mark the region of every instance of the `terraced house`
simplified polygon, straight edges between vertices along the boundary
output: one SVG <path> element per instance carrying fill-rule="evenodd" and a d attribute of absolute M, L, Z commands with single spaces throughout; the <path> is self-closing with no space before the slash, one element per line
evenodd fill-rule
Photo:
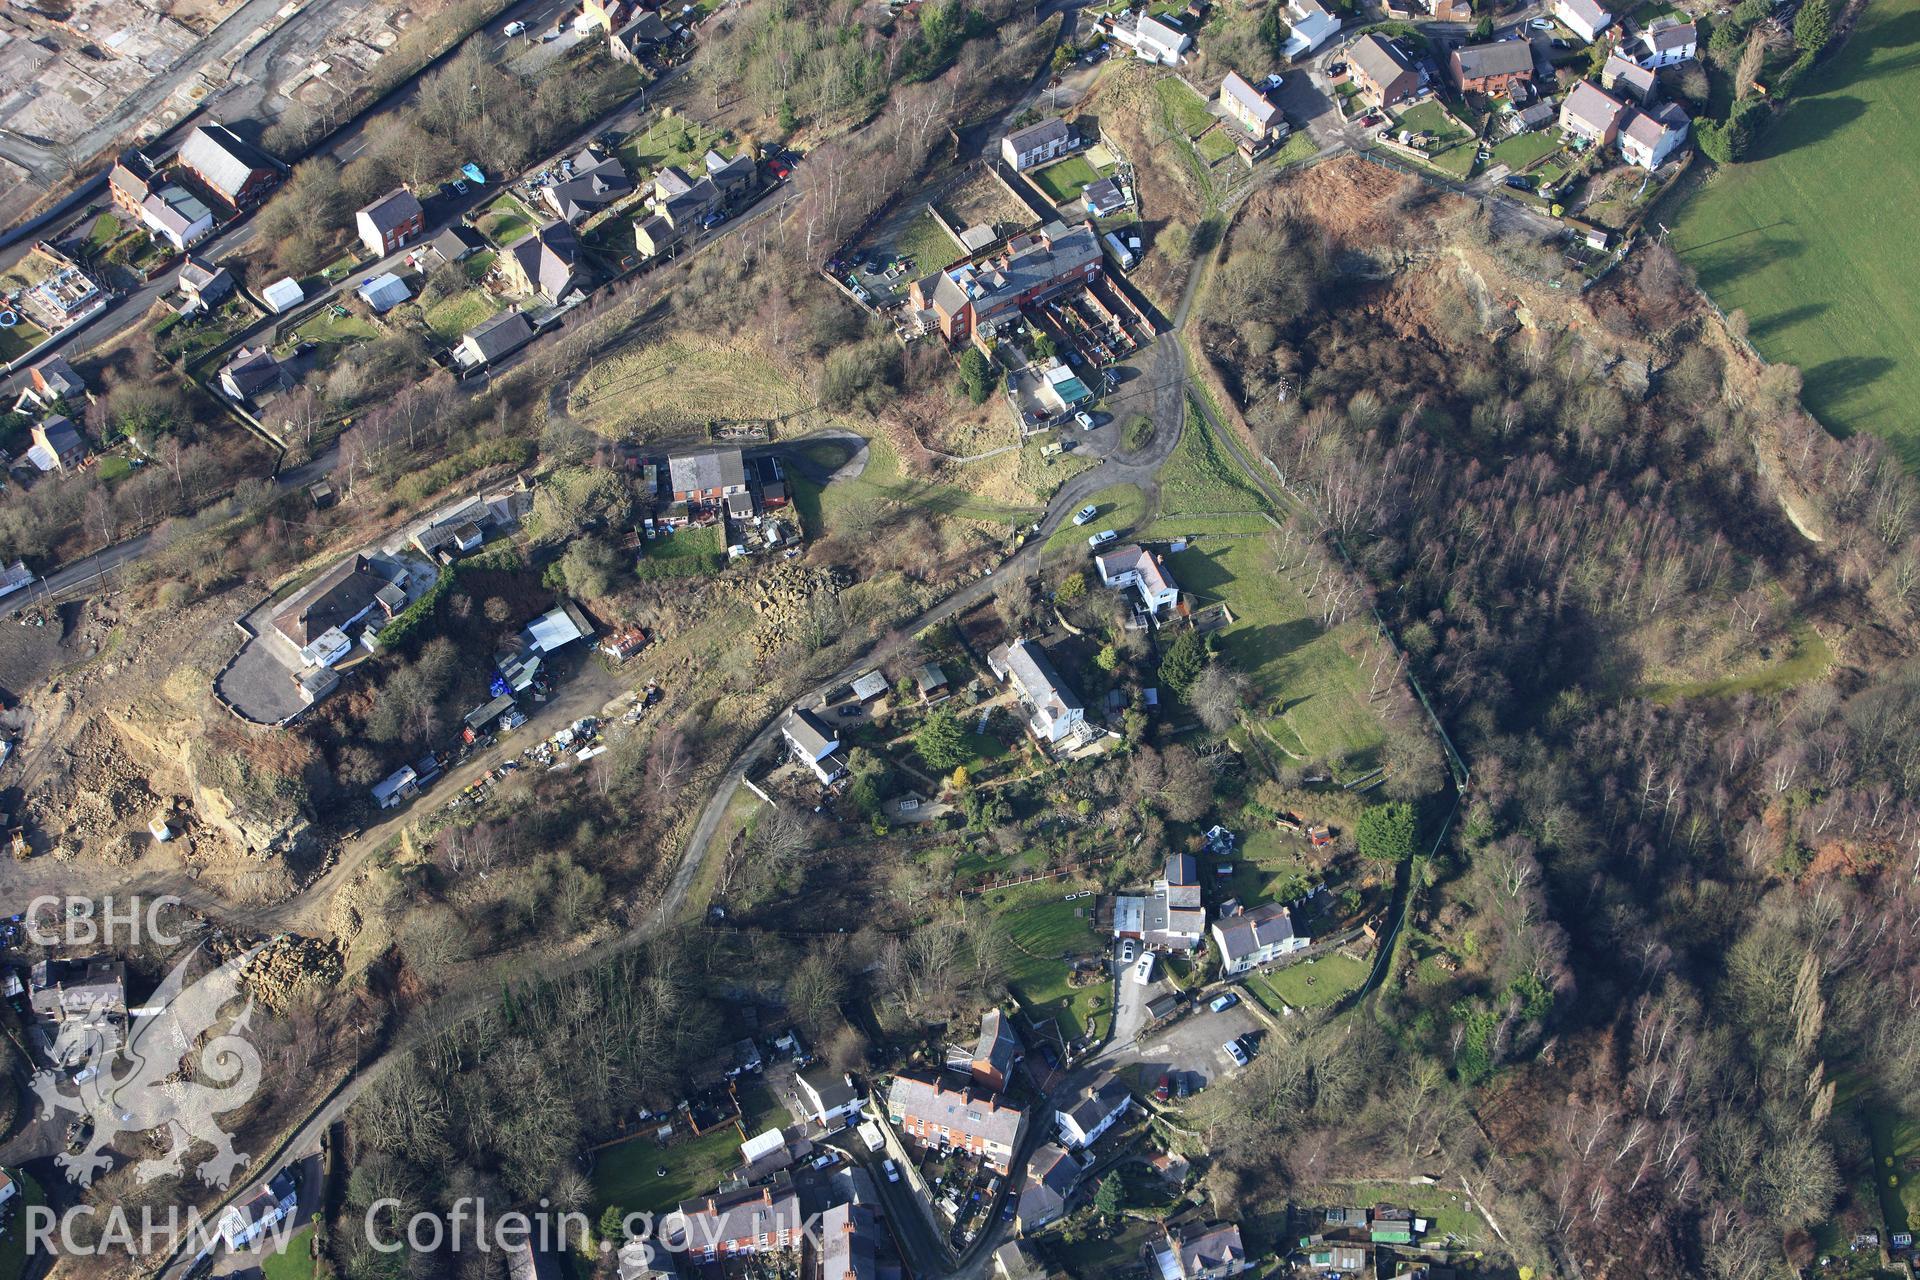
<path fill-rule="evenodd" d="M 953 344 L 969 340 L 976 334 L 988 335 L 1017 320 L 1022 308 L 1094 279 L 1103 270 L 1100 244 L 1091 224 L 1079 223 L 1070 228 L 1056 219 L 1031 234 L 1014 237 L 999 253 L 981 261 L 950 267 L 913 284 L 910 299 L 916 311 L 931 311 L 942 334 Z"/>
<path fill-rule="evenodd" d="M 888 1097 L 889 1119 L 910 1139 L 924 1147 L 938 1151 L 959 1150 L 979 1157 L 1003 1176 L 1009 1172 L 1013 1158 L 1025 1135 L 1028 1120 L 1023 1110 L 1001 1098 L 964 1088 L 950 1088 L 938 1080 L 903 1074 L 894 1078 Z"/>
<path fill-rule="evenodd" d="M 663 1239 L 670 1249 L 686 1252 L 690 1259 L 712 1262 L 720 1258 L 799 1248 L 804 1237 L 803 1217 L 799 1199 L 790 1186 L 756 1186 L 680 1204 L 675 1220 L 670 1219 L 663 1229 Z"/>

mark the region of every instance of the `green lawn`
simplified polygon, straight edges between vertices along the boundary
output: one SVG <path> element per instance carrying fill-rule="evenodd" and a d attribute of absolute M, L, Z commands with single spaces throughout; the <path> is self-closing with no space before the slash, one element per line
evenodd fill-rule
<path fill-rule="evenodd" d="M 46 332 L 17 312 L 17 324 L 7 328 L 0 328 L 0 363 L 9 362 L 22 356 L 47 338 Z"/>
<path fill-rule="evenodd" d="M 484 278 L 490 270 L 498 257 L 497 250 L 485 249 L 472 255 L 463 261 L 462 266 L 467 279 L 471 281 L 478 281 Z"/>
<path fill-rule="evenodd" d="M 595 1219 L 610 1204 L 629 1212 L 663 1213 L 686 1199 L 714 1190 L 723 1176 L 741 1164 L 740 1145 L 744 1141 L 737 1127 L 728 1123 L 688 1142 L 662 1149 L 649 1135 L 598 1152 L 592 1178 L 595 1194 Z M 748 1137 L 775 1125 L 790 1122 L 791 1116 L 761 1081 L 753 1080 L 739 1087 L 742 1118 Z M 676 1127 L 685 1124 L 683 1117 L 674 1117 Z"/>
<path fill-rule="evenodd" d="M 1725 310 L 1745 310 L 1753 342 L 1767 359 L 1794 363 L 1804 372 L 1806 405 L 1836 432 L 1868 431 L 1887 438 L 1910 468 L 1920 467 L 1920 427 L 1910 409 L 1920 397 L 1920 296 L 1895 260 L 1920 230 L 1920 0 L 1885 0 L 1867 7 L 1851 39 L 1804 80 L 1804 96 L 1760 137 L 1751 160 L 1723 168 L 1667 220 L 1674 225 L 1670 243 L 1697 272 L 1702 286 Z"/>
<path fill-rule="evenodd" d="M 1430 99 L 1399 114 L 1397 118 L 1398 127 L 1415 132 L 1431 132 L 1442 141 L 1468 137 L 1470 133 L 1446 111 L 1438 101 Z"/>
<path fill-rule="evenodd" d="M 370 322 L 349 313 L 343 317 L 335 315 L 330 307 L 325 307 L 300 324 L 290 335 L 289 344 L 304 340 L 323 346 L 343 346 L 376 339 L 380 333 Z"/>
<path fill-rule="evenodd" d="M 1058 881 L 1045 881 L 1011 890 L 991 892 L 985 896 L 991 909 L 1001 914 L 1011 944 L 1006 950 L 1007 985 L 1033 1020 L 1056 1019 L 1065 1038 L 1071 1039 L 1087 1031 L 1102 1033 L 1110 1016 L 1110 985 L 1102 983 L 1076 989 L 1069 984 L 1070 967 L 1064 957 L 1097 953 L 1103 949 L 1103 941 L 1092 929 L 1093 898 L 1064 899 L 1070 887 Z"/>
<path fill-rule="evenodd" d="M 1182 130 L 1188 139 L 1196 138 L 1211 125 L 1214 119 L 1205 100 L 1178 78 L 1166 76 L 1155 81 L 1155 90 L 1167 121 Z"/>
<path fill-rule="evenodd" d="M 311 1227 L 303 1227 L 289 1238 L 285 1252 L 270 1254 L 261 1260 L 265 1280 L 312 1280 L 316 1273 L 316 1264 L 310 1253 Z"/>
<path fill-rule="evenodd" d="M 1318 152 L 1318 145 L 1307 131 L 1303 129 L 1291 134 L 1273 156 L 1271 161 L 1280 165 L 1292 164 L 1309 159 Z"/>
<path fill-rule="evenodd" d="M 1907 1162 L 1920 1157 L 1920 1124 L 1911 1117 L 1880 1107 L 1867 1107 L 1864 1112 L 1872 1145 L 1874 1181 L 1887 1232 L 1892 1233 L 1911 1231 L 1913 1222 L 1920 1219 L 1920 1180 L 1906 1171 Z"/>
<path fill-rule="evenodd" d="M 905 280 L 920 278 L 964 257 L 966 252 L 941 226 L 931 212 L 923 211 L 921 215 L 910 222 L 895 240 L 892 249 L 895 256 L 911 259 L 913 266 Z"/>
<path fill-rule="evenodd" d="M 12 1171 L 20 1181 L 21 1192 L 8 1208 L 6 1218 L 10 1228 L 4 1237 L 0 1237 L 0 1280 L 17 1280 L 24 1272 L 26 1260 L 26 1215 L 30 1207 L 47 1203 L 44 1191 L 32 1176 L 19 1171 Z"/>
<path fill-rule="evenodd" d="M 1077 526 L 1068 521 L 1049 538 L 1046 549 L 1049 553 L 1086 547 L 1086 538 L 1090 533 L 1112 528 L 1125 540 L 1138 530 L 1145 514 L 1145 495 L 1136 485 L 1122 484 L 1099 491 L 1089 499 L 1089 504 L 1098 508 L 1098 517 L 1086 526 Z"/>
<path fill-rule="evenodd" d="M 960 487 L 904 477 L 897 453 L 877 434 L 869 443 L 869 461 L 864 471 L 856 478 L 836 482 L 824 488 L 796 475 L 793 480 L 794 501 L 808 530 L 845 529 L 865 512 L 890 503 L 920 507 L 938 514 L 995 523 L 1033 519 L 1038 509 L 988 501 Z M 802 448 L 820 465 L 834 468 L 848 459 L 845 446 L 825 443 Z"/>
<path fill-rule="evenodd" d="M 101 457 L 97 464 L 96 470 L 102 482 L 112 482 L 123 478 L 133 471 L 132 463 L 126 458 L 117 454 L 109 454 Z"/>
<path fill-rule="evenodd" d="M 694 171 L 691 167 L 700 165 L 707 149 L 723 149 L 720 132 L 700 122 L 676 116 L 669 119 L 658 120 L 646 130 L 629 136 L 618 148 L 618 153 L 638 180 L 645 181 L 662 168 L 673 165 L 689 168 L 689 176 L 697 179 L 704 170 Z"/>
<path fill-rule="evenodd" d="M 1073 155 L 1033 172 L 1029 176 L 1046 195 L 1057 204 L 1077 199 L 1085 187 L 1098 180 L 1099 175 L 1083 156 Z"/>
<path fill-rule="evenodd" d="M 726 551 L 722 526 L 717 524 L 684 529 L 670 535 L 663 535 L 643 544 L 643 555 L 635 572 L 643 579 L 692 576 L 716 572 L 725 567 Z"/>
<path fill-rule="evenodd" d="M 87 237 L 87 243 L 96 252 L 107 247 L 120 235 L 124 228 L 119 218 L 110 212 L 103 212 L 94 221 Z"/>
<path fill-rule="evenodd" d="M 1298 1009 L 1319 1007 L 1331 1004 L 1363 983 L 1368 975 L 1368 966 L 1337 953 L 1329 953 L 1314 960 L 1297 962 L 1266 975 L 1254 975 L 1247 980 L 1248 988 L 1263 1005 L 1275 1012 L 1280 1011 L 1276 1000 Z"/>
<path fill-rule="evenodd" d="M 474 221 L 475 229 L 498 246 L 507 247 L 533 232 L 537 219 L 522 201 L 509 192 L 504 192 L 481 211 Z"/>
<path fill-rule="evenodd" d="M 1303 852 L 1308 848 L 1303 838 L 1263 826 L 1248 832 L 1233 858 L 1234 874 L 1229 877 L 1215 877 L 1221 895 L 1235 899 L 1248 908 L 1270 902 L 1287 902 L 1302 896 L 1318 878 L 1309 868 Z"/>
<path fill-rule="evenodd" d="M 425 309 L 424 314 L 428 329 L 444 341 L 451 342 L 490 317 L 499 309 L 492 295 L 479 287 L 462 291 Z"/>
<path fill-rule="evenodd" d="M 1506 164 L 1512 171 L 1519 172 L 1558 150 L 1560 145 L 1550 130 L 1539 130 L 1510 137 L 1496 144 L 1492 149 L 1493 159 L 1497 162 Z"/>
<path fill-rule="evenodd" d="M 1235 154 L 1237 145 L 1233 135 L 1224 127 L 1217 127 L 1201 137 L 1196 144 L 1196 150 L 1210 164 L 1217 163 Z"/>
<path fill-rule="evenodd" d="M 1471 1244 L 1484 1243 L 1484 1222 L 1460 1192 L 1447 1190 L 1444 1186 L 1411 1186 L 1396 1182 L 1361 1182 L 1334 1185 L 1338 1192 L 1327 1197 L 1340 1202 L 1363 1205 L 1389 1203 L 1413 1209 L 1418 1217 L 1427 1219 L 1429 1227 L 1421 1242 L 1438 1244 L 1450 1234 Z"/>

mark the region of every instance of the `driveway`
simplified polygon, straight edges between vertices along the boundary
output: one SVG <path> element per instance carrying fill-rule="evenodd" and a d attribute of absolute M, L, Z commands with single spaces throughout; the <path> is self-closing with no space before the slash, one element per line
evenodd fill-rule
<path fill-rule="evenodd" d="M 1243 1002 L 1218 1014 L 1208 1012 L 1204 1005 L 1169 1026 L 1150 1032 L 1140 1046 L 1115 1039 L 1113 1049 L 1098 1060 L 1101 1066 L 1117 1070 L 1140 1067 L 1139 1081 L 1147 1088 L 1160 1074 L 1179 1073 L 1196 1092 L 1239 1069 L 1223 1051 L 1224 1042 L 1245 1034 L 1265 1032 L 1263 1025 Z"/>

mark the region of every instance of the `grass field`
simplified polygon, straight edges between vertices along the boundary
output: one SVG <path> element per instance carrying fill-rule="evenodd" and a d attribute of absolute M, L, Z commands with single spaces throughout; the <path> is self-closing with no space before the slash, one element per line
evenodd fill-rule
<path fill-rule="evenodd" d="M 1275 999 L 1297 1009 L 1311 1008 L 1330 1005 L 1362 984 L 1368 975 L 1368 966 L 1337 953 L 1330 953 L 1314 960 L 1295 963 L 1265 975 L 1256 975 L 1248 979 L 1248 987 L 1264 1006 L 1275 1012 L 1280 1011 Z"/>
<path fill-rule="evenodd" d="M 720 420 L 780 418 L 807 410 L 814 400 L 809 390 L 781 372 L 746 344 L 735 345 L 720 337 L 679 336 L 640 344 L 596 365 L 575 384 L 570 394 L 570 412 L 584 425 L 604 434 L 644 440 L 658 434 L 684 435 L 690 423 Z"/>
<path fill-rule="evenodd" d="M 1110 989 L 1105 983 L 1075 989 L 1068 981 L 1070 970 L 1064 956 L 1099 952 L 1104 944 L 1092 929 L 1092 898 L 1065 900 L 1066 888 L 1059 882 L 1043 882 L 1004 892 L 1005 901 L 995 901 L 1001 894 L 988 894 L 989 906 L 1001 913 L 1011 943 L 1005 955 L 1009 986 L 1028 1014 L 1036 1020 L 1056 1019 L 1066 1039 L 1103 1029 L 1112 1012 L 1109 1006 Z"/>
<path fill-rule="evenodd" d="M 1469 132 L 1436 101 L 1430 99 L 1399 114 L 1397 118 L 1400 127 L 1415 132 L 1430 132 L 1443 142 L 1469 136 Z"/>
<path fill-rule="evenodd" d="M 1155 92 L 1167 121 L 1182 131 L 1188 139 L 1196 138 L 1214 122 L 1205 100 L 1180 80 L 1169 75 L 1155 80 Z"/>
<path fill-rule="evenodd" d="M 498 310 L 493 297 L 482 288 L 464 290 L 425 309 L 424 316 L 428 327 L 437 337 L 450 342 L 490 317 Z"/>
<path fill-rule="evenodd" d="M 312 1280 L 316 1273 L 316 1262 L 310 1255 L 311 1228 L 307 1227 L 290 1236 L 285 1252 L 268 1255 L 262 1259 L 263 1280 Z"/>
<path fill-rule="evenodd" d="M 1234 873 L 1229 877 L 1219 878 L 1221 895 L 1235 899 L 1248 908 L 1270 902 L 1288 902 L 1303 895 L 1316 880 L 1302 852 L 1306 847 L 1302 839 L 1266 826 L 1249 832 L 1233 857 Z"/>
<path fill-rule="evenodd" d="M 1223 126 L 1215 128 L 1201 137 L 1196 144 L 1196 150 L 1210 164 L 1216 164 L 1236 153 L 1237 145 L 1234 136 Z"/>
<path fill-rule="evenodd" d="M 1073 155 L 1029 174 L 1036 185 L 1057 204 L 1077 199 L 1083 189 L 1098 180 L 1099 175 L 1083 156 Z"/>
<path fill-rule="evenodd" d="M 1920 297 L 1895 260 L 1920 230 L 1920 0 L 1884 0 L 1867 7 L 1847 44 L 1805 79 L 1803 96 L 1760 138 L 1753 159 L 1721 169 L 1672 216 L 1672 244 L 1720 307 L 1746 311 L 1753 342 L 1767 359 L 1794 363 L 1804 372 L 1806 405 L 1834 431 L 1867 431 L 1889 439 L 1909 468 L 1920 467 L 1920 427 L 1910 408 L 1920 396 Z"/>
<path fill-rule="evenodd" d="M 335 316 L 329 308 L 322 308 L 293 331 L 285 345 L 289 346 L 298 341 L 309 341 L 321 346 L 343 346 L 378 338 L 379 332 L 371 323 L 349 313 L 344 317 Z"/>
<path fill-rule="evenodd" d="M 595 1195 L 594 1217 L 613 1204 L 628 1212 L 660 1213 L 693 1196 L 713 1190 L 724 1175 L 741 1164 L 741 1135 L 734 1125 L 728 1123 L 688 1142 L 664 1149 L 647 1136 L 599 1152 L 592 1176 Z M 753 1078 L 739 1088 L 742 1119 L 748 1136 L 790 1121 L 790 1115 L 761 1081 Z"/>
<path fill-rule="evenodd" d="M 1303 129 L 1291 134 L 1274 155 L 1272 159 L 1275 164 L 1286 165 L 1309 159 L 1318 152 L 1318 146 L 1311 134 Z"/>
<path fill-rule="evenodd" d="M 1064 550 L 1085 549 L 1088 533 L 1112 528 L 1125 540 L 1134 534 L 1142 523 L 1146 510 L 1145 495 L 1136 485 L 1125 484 L 1107 488 L 1096 493 L 1089 499 L 1089 504 L 1100 509 L 1097 518 L 1085 526 L 1075 526 L 1071 522 L 1064 524 L 1049 538 L 1046 549 L 1050 553 Z"/>
<path fill-rule="evenodd" d="M 794 502 L 809 530 L 844 528 L 878 506 L 890 503 L 918 506 L 941 515 L 997 523 L 1033 518 L 1038 509 L 993 502 L 956 486 L 907 478 L 902 472 L 898 453 L 877 434 L 869 443 L 869 461 L 859 477 L 838 481 L 824 488 L 800 477 L 793 478 Z M 845 457 L 845 447 L 827 444 L 814 446 L 817 461 L 828 466 L 838 465 Z"/>
<path fill-rule="evenodd" d="M 1906 1171 L 1907 1162 L 1920 1158 L 1920 1122 L 1882 1107 L 1867 1107 L 1864 1113 L 1872 1145 L 1874 1181 L 1886 1228 L 1889 1233 L 1910 1232 L 1913 1222 L 1920 1219 L 1920 1181 Z"/>
<path fill-rule="evenodd" d="M 1162 514 L 1208 512 L 1248 512 L 1263 509 L 1267 503 L 1238 474 L 1197 414 L 1189 406 L 1187 426 L 1179 444 L 1158 475 L 1161 487 L 1160 507 Z"/>
<path fill-rule="evenodd" d="M 726 566 L 726 552 L 721 525 L 716 524 L 698 528 L 691 528 L 644 543 L 644 555 L 637 569 L 638 576 L 647 579 L 693 576 L 717 572 Z"/>

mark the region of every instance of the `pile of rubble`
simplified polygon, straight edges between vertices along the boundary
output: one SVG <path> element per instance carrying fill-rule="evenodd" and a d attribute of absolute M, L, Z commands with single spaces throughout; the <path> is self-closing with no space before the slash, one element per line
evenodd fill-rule
<path fill-rule="evenodd" d="M 750 638 L 756 654 L 763 658 L 779 652 L 792 642 L 796 632 L 809 618 L 819 596 L 836 594 L 852 584 L 852 575 L 839 565 L 822 568 L 791 562 L 768 564 L 765 570 L 741 583 L 746 599 L 762 620 Z"/>
<path fill-rule="evenodd" d="M 35 827 L 54 835 L 58 844 L 106 849 L 111 838 L 133 826 L 142 826 L 158 803 L 144 772 L 116 742 L 96 725 L 85 729 L 68 748 L 57 749 L 61 759 L 27 798 L 26 810 Z"/>
<path fill-rule="evenodd" d="M 284 935 L 270 942 L 248 966 L 241 977 L 245 991 L 264 1006 L 276 1012 L 284 1011 L 300 991 L 311 986 L 331 986 L 340 979 L 344 965 L 340 951 L 333 944 L 297 935 Z M 211 948 L 221 963 L 253 944 L 239 939 L 219 938 Z"/>

